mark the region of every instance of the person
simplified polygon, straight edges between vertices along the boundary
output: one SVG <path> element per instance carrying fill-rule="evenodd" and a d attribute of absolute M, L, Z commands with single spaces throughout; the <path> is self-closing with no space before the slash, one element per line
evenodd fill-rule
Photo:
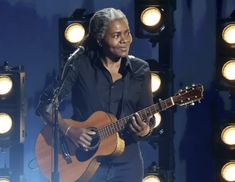
<path fill-rule="evenodd" d="M 119 156 L 111 157 L 107 157 L 102 160 L 99 168 L 89 181 L 94 182 L 141 182 L 143 177 L 143 161 L 138 141 L 147 136 L 151 133 L 152 127 L 136 112 L 153 104 L 153 100 L 151 90 L 151 76 L 148 64 L 143 60 L 129 55 L 129 49 L 132 42 L 132 37 L 127 19 L 124 13 L 120 10 L 112 8 L 105 8 L 94 13 L 89 24 L 89 35 L 83 43 L 85 50 L 83 54 L 78 56 L 73 62 L 73 69 L 69 70 L 59 97 L 59 103 L 70 93 L 72 97 L 71 101 L 73 109 L 72 119 L 79 121 L 84 121 L 96 111 L 102 111 L 113 114 L 118 119 L 133 114 L 131 118 L 119 135 L 125 142 L 125 148 L 123 153 Z M 74 126 L 70 126 L 63 120 L 61 115 L 59 115 L 59 126 L 62 132 L 73 141 L 76 146 L 88 149 L 92 141 L 92 137 L 96 132 L 88 128 L 83 128 Z M 51 99 L 54 93 L 54 89 L 58 83 L 54 83 L 41 95 L 37 110 L 37 114 L 41 116 L 46 123 L 53 123 L 51 116 Z M 146 120 L 151 121 L 153 117 L 151 116 Z"/>

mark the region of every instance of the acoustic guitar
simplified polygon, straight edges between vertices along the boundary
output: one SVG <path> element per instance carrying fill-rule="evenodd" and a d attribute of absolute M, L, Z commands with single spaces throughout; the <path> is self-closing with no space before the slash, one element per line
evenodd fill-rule
<path fill-rule="evenodd" d="M 90 148 L 87 150 L 82 149 L 84 148 L 77 147 L 67 138 L 63 136 L 65 138 L 64 143 L 60 148 L 59 157 L 59 164 L 60 178 L 61 182 L 83 182 L 88 181 L 98 168 L 100 164 L 99 157 L 116 156 L 120 155 L 124 151 L 125 145 L 124 141 L 119 136 L 118 132 L 122 131 L 133 116 L 133 114 L 117 120 L 114 115 L 101 111 L 97 111 L 90 116 L 86 121 L 78 122 L 71 119 L 64 119 L 66 123 L 72 126 L 77 126 L 83 128 L 89 128 L 97 133 L 93 136 Z M 194 85 L 191 87 L 187 87 L 183 90 L 181 90 L 175 95 L 164 100 L 159 100 L 159 102 L 137 112 L 143 120 L 147 121 L 148 117 L 167 109 L 175 105 L 179 105 L 194 104 L 195 101 L 200 101 L 203 96 L 203 85 Z M 53 168 L 52 163 L 53 152 L 52 135 L 52 127 L 46 126 L 40 133 L 36 142 L 36 156 L 39 167 L 45 176 L 49 179 L 51 179 L 51 172 Z M 65 153 L 62 149 L 65 145 L 69 152 Z"/>

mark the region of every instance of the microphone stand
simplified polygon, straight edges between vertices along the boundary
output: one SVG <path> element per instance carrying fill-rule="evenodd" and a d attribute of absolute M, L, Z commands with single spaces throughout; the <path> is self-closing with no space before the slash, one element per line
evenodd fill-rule
<path fill-rule="evenodd" d="M 58 163 L 59 157 L 58 159 L 59 151 L 59 130 L 58 113 L 59 103 L 58 99 L 54 99 L 54 101 L 52 103 L 52 113 L 54 121 L 53 128 L 53 169 L 51 177 L 51 181 L 54 182 L 60 182 L 59 166 Z M 58 95 L 55 97 L 58 98 Z"/>
<path fill-rule="evenodd" d="M 60 182 L 59 165 L 58 166 L 59 156 L 59 150 L 60 136 L 58 116 L 59 112 L 59 107 L 60 103 L 59 98 L 58 98 L 61 93 L 64 83 L 71 68 L 73 69 L 72 61 L 77 57 L 77 55 L 81 54 L 84 52 L 84 48 L 80 46 L 80 47 L 71 54 L 67 60 L 63 68 L 61 75 L 59 79 L 59 83 L 57 87 L 55 89 L 51 103 L 52 105 L 52 119 L 54 120 L 53 127 L 53 170 L 51 176 L 51 181 L 54 182 Z"/>

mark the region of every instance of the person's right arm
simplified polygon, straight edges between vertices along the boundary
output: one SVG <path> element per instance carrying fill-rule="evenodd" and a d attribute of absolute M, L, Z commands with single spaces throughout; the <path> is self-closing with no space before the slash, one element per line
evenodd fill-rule
<path fill-rule="evenodd" d="M 89 135 L 94 135 L 95 133 L 95 132 L 88 130 L 90 129 L 75 127 L 74 125 L 73 127 L 67 124 L 63 119 L 62 115 L 59 112 L 58 115 L 58 120 L 60 129 L 63 134 L 71 139 L 76 146 L 78 147 L 82 146 L 85 149 L 89 147 L 91 143 L 92 137 Z M 51 126 L 52 126 L 54 122 L 52 110 L 52 104 L 47 104 L 49 105 L 39 106 L 41 107 L 37 109 L 38 115 L 40 115 L 43 121 L 45 121 L 45 123 Z"/>

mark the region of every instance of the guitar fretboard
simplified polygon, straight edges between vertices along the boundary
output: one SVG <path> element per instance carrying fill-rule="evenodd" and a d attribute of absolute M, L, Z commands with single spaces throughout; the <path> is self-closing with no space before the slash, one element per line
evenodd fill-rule
<path fill-rule="evenodd" d="M 167 109 L 175 105 L 174 101 L 174 97 L 170 97 L 170 98 L 164 100 L 160 100 L 159 102 L 141 110 L 137 112 L 142 120 L 146 122 L 148 122 L 148 118 L 155 114 L 159 112 Z M 116 121 L 104 127 L 99 129 L 98 132 L 101 138 L 103 138 L 114 134 L 124 129 L 126 124 L 134 117 L 134 114 L 131 114 Z"/>

